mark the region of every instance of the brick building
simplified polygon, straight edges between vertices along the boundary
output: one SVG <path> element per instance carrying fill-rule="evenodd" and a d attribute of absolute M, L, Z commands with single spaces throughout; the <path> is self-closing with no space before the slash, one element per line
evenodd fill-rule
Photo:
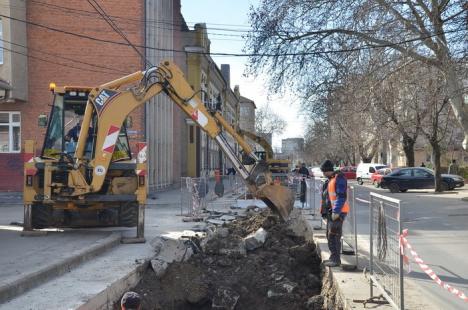
<path fill-rule="evenodd" d="M 25 140 L 36 140 L 36 152 L 40 153 L 46 129 L 39 126 L 38 117 L 48 115 L 53 98 L 48 88 L 50 81 L 60 85 L 94 86 L 110 81 L 136 71 L 146 69 L 149 65 L 128 45 L 115 43 L 124 41 L 86 1 L 72 0 L 65 2 L 57 0 L 7 0 L 0 8 L 1 15 L 12 17 L 0 20 L 0 74 L 0 191 L 18 191 L 22 190 L 23 159 L 21 148 Z M 181 14 L 179 0 L 152 0 L 130 1 L 117 0 L 112 2 L 98 2 L 128 38 L 152 64 L 157 65 L 164 59 L 173 60 L 185 72 L 196 91 L 203 84 L 199 81 L 204 73 L 208 79 L 205 84 L 208 97 L 203 99 L 213 103 L 219 94 L 226 102 L 222 112 L 232 124 L 238 119 L 238 103 L 240 95 L 230 89 L 224 75 L 208 55 L 202 58 L 209 61 L 200 66 L 191 67 L 193 55 L 183 52 L 189 45 L 209 51 L 208 41 L 205 27 L 205 37 L 201 38 L 201 32 L 189 30 Z M 200 130 L 191 125 L 186 116 L 166 96 L 160 95 L 133 113 L 128 131 L 132 147 L 138 141 L 147 141 L 149 145 L 148 159 L 149 169 L 148 183 L 151 191 L 179 184 L 180 176 L 199 175 L 202 167 L 208 170 L 223 165 L 223 157 L 214 142 L 202 137 Z M 194 154 L 191 142 L 196 137 L 197 148 Z M 208 155 L 203 155 L 203 150 L 208 150 Z"/>
<path fill-rule="evenodd" d="M 109 29 L 107 24 L 85 1 L 73 0 L 67 2 L 48 0 L 33 1 L 9 0 L 9 4 L 1 7 L 3 15 L 10 16 L 15 19 L 5 18 L 1 19 L 2 37 L 4 48 L 3 54 L 7 62 L 3 63 L 0 78 L 10 85 L 12 91 L 1 99 L 0 108 L 0 144 L 4 145 L 8 136 L 9 146 L 0 150 L 0 190 L 22 190 L 22 158 L 19 146 L 28 138 L 37 141 L 36 150 L 40 152 L 46 128 L 38 126 L 38 115 L 49 113 L 52 97 L 48 88 L 49 82 L 54 82 L 58 85 L 97 85 L 120 77 L 126 74 L 142 69 L 142 61 L 130 47 L 98 41 L 102 39 L 114 41 L 122 41 L 119 35 Z M 119 5 L 101 4 L 108 14 L 114 16 L 125 16 L 125 21 L 142 19 L 144 9 L 142 1 L 118 1 Z M 144 45 L 144 30 L 138 22 L 122 22 L 118 24 L 135 45 Z M 139 140 L 144 139 L 143 115 L 142 111 L 137 111 L 133 115 L 132 139 Z M 64 31 L 81 35 L 82 37 L 64 33 Z M 7 125 L 7 113 L 10 119 Z M 48 29 L 38 25 L 49 27 Z"/>

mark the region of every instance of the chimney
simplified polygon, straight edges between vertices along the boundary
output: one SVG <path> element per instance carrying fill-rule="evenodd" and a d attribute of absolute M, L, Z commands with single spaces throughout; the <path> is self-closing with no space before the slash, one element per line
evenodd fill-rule
<path fill-rule="evenodd" d="M 221 64 L 221 73 L 226 82 L 228 87 L 230 88 L 230 65 L 228 64 Z"/>

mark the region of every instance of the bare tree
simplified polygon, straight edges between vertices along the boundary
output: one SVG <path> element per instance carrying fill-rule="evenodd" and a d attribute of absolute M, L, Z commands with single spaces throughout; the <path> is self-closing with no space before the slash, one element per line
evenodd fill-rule
<path fill-rule="evenodd" d="M 255 117 L 255 128 L 257 133 L 266 135 L 273 134 L 278 134 L 278 135 L 283 133 L 287 125 L 286 121 L 277 114 L 267 107 L 264 106 L 256 110 Z"/>
<path fill-rule="evenodd" d="M 402 144 L 406 159 L 406 166 L 411 167 L 415 166 L 414 146 L 421 131 L 421 124 L 423 116 L 420 97 L 422 93 L 418 85 L 420 79 L 418 67 L 415 63 L 398 62 L 398 66 L 394 69 L 386 70 L 388 74 L 383 80 L 377 82 L 374 93 L 377 107 L 383 112 L 383 116 L 387 119 L 387 126 L 397 131 L 401 137 Z"/>
<path fill-rule="evenodd" d="M 468 142 L 468 106 L 463 105 L 463 91 L 459 62 L 467 55 L 465 15 L 466 0 L 410 0 L 404 1 L 374 0 L 347 1 L 343 0 L 263 0 L 257 8 L 252 8 L 250 18 L 253 29 L 250 33 L 247 48 L 251 52 L 250 63 L 252 72 L 264 71 L 269 75 L 272 88 L 276 90 L 286 86 L 293 86 L 310 97 L 324 90 L 324 84 L 335 76 L 336 66 L 356 54 L 365 56 L 370 50 L 379 49 L 388 57 L 401 55 L 437 69 L 444 75 L 444 88 L 456 118 L 463 128 L 465 135 L 464 148 Z"/>
<path fill-rule="evenodd" d="M 420 75 L 420 82 L 418 87 L 424 95 L 421 99 L 424 104 L 424 117 L 421 129 L 424 135 L 430 144 L 432 151 L 435 175 L 435 191 L 440 192 L 448 189 L 448 185 L 443 183 L 441 177 L 441 159 L 443 142 L 451 135 L 454 118 L 454 114 L 449 108 L 449 100 L 447 94 L 444 90 L 445 81 L 442 75 L 429 68 L 420 68 L 418 71 Z"/>

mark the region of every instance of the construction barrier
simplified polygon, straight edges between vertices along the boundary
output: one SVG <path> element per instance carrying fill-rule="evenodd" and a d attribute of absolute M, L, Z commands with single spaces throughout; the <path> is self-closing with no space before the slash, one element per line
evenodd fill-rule
<path fill-rule="evenodd" d="M 356 204 L 355 186 L 348 186 L 347 195 L 348 204 L 350 205 L 350 210 L 343 224 L 342 247 L 342 254 L 349 255 L 354 255 L 355 263 L 354 261 L 354 266 L 358 267 L 358 250 L 357 233 Z"/>
<path fill-rule="evenodd" d="M 181 215 L 183 216 L 196 217 L 200 215 L 205 207 L 205 198 L 208 191 L 207 181 L 206 178 L 200 177 L 202 178 L 183 177 L 182 176 L 180 190 L 181 188 L 181 193 L 180 197 L 181 201 L 180 205 L 181 209 Z"/>
<path fill-rule="evenodd" d="M 320 218 L 320 209 L 321 193 L 323 184 L 323 180 L 321 179 L 316 178 L 312 177 L 313 178 L 306 179 L 306 188 L 307 186 L 306 201 L 307 206 L 311 211 L 311 215 L 313 215 L 313 219 L 316 220 L 314 219 Z"/>
<path fill-rule="evenodd" d="M 197 178 L 185 177 L 181 177 L 181 204 L 181 215 L 191 217 L 199 217 L 204 210 L 212 211 L 216 211 L 217 209 L 229 207 L 236 205 L 236 200 L 242 195 L 244 195 L 246 190 L 244 181 L 238 175 L 216 175 L 212 177 L 201 177 Z"/>
<path fill-rule="evenodd" d="M 400 200 L 381 195 L 374 193 L 370 193 L 370 262 L 369 266 L 370 282 L 370 298 L 375 297 L 374 292 L 374 285 L 379 289 L 382 296 L 396 309 L 404 310 L 404 294 L 403 275 L 404 271 L 403 258 L 400 247 L 400 237 L 402 233 L 402 227 L 400 219 Z"/>

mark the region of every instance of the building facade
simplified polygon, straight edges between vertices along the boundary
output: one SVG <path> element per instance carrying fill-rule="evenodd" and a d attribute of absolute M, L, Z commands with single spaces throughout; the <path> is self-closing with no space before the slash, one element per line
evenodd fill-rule
<path fill-rule="evenodd" d="M 22 190 L 23 159 L 21 148 L 25 140 L 35 140 L 37 153 L 41 150 L 46 128 L 38 125 L 38 115 L 48 115 L 53 98 L 48 88 L 50 81 L 60 85 L 69 85 L 92 86 L 102 84 L 143 68 L 143 61 L 129 46 L 105 42 L 100 40 L 121 41 L 121 36 L 110 30 L 109 26 L 98 13 L 94 12 L 87 2 L 79 1 L 68 1 L 65 6 L 62 1 L 44 0 L 40 2 L 17 0 L 9 0 L 7 5 L 1 5 L 2 15 L 14 18 L 2 18 L 0 27 L 3 41 L 3 60 L 0 66 L 0 87 L 4 96 L 0 104 L 0 191 L 18 191 Z M 137 45 L 144 46 L 144 28 L 137 22 L 127 22 L 131 20 L 141 20 L 144 15 L 144 3 L 140 1 L 133 3 L 126 1 L 118 1 L 118 5 L 101 4 L 108 14 L 122 17 L 117 22 L 130 41 Z M 131 139 L 137 141 L 145 139 L 143 113 L 142 109 L 132 114 L 132 128 L 129 128 Z"/>
<path fill-rule="evenodd" d="M 188 31 L 186 35 L 186 44 L 184 49 L 187 53 L 187 78 L 193 89 L 200 94 L 200 98 L 211 111 L 219 111 L 230 124 L 234 127 L 238 126 L 239 112 L 239 102 L 240 96 L 238 92 L 232 90 L 230 86 L 229 67 L 225 64 L 222 71 L 209 55 L 210 47 L 210 42 L 205 24 L 201 23 L 195 25 L 193 30 Z M 216 143 L 210 138 L 196 125 L 191 120 L 187 120 L 189 135 L 187 158 L 187 176 L 196 177 L 211 175 L 217 168 L 224 172 L 226 167 L 230 165 Z M 230 136 L 225 135 L 232 148 L 235 152 L 238 148 L 235 142 Z"/>

